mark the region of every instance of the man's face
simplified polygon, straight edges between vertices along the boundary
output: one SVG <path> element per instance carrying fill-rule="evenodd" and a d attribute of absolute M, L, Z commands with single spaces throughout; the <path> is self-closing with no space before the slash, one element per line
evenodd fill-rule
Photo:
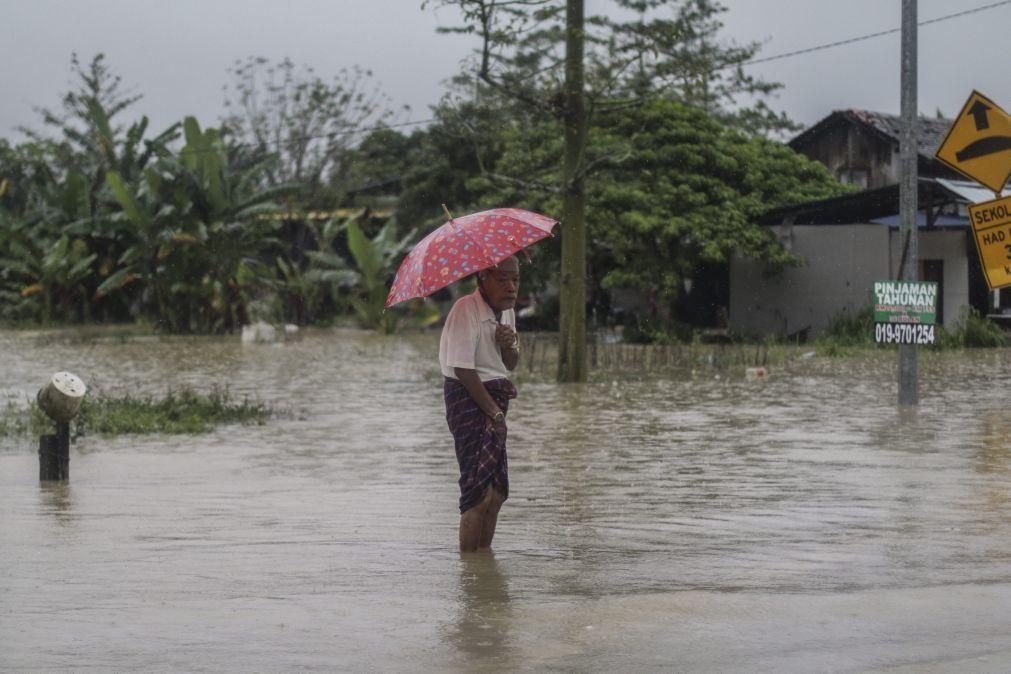
<path fill-rule="evenodd" d="M 494 311 L 499 312 L 515 307 L 519 284 L 519 266 L 517 258 L 513 257 L 501 262 L 498 267 L 492 268 L 484 272 L 482 284 L 487 301 Z"/>

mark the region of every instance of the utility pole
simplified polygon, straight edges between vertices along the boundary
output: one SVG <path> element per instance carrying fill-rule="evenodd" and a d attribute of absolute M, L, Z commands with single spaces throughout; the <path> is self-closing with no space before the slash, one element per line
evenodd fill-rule
<path fill-rule="evenodd" d="M 917 87 L 917 0 L 902 0 L 901 11 L 901 108 L 902 126 L 900 141 L 900 241 L 902 252 L 900 259 L 905 261 L 899 270 L 900 281 L 918 281 L 917 205 L 918 187 L 918 158 L 917 135 L 918 116 Z M 899 344 L 899 406 L 918 406 L 917 348 L 915 344 Z"/>
<path fill-rule="evenodd" d="M 558 382 L 583 382 L 587 381 L 586 332 L 586 252 L 585 197 L 583 171 L 587 129 L 584 96 L 584 23 L 584 0 L 568 0 L 566 17 L 565 98 L 564 133 L 565 151 L 563 180 L 565 185 L 562 222 Z"/>

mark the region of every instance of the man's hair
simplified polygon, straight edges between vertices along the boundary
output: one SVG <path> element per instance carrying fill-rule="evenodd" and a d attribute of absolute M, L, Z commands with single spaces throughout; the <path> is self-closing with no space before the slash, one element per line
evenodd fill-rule
<path fill-rule="evenodd" d="M 503 263 L 511 258 L 515 258 L 517 262 L 517 270 L 520 265 L 520 261 L 518 257 L 514 254 L 509 256 L 501 261 L 497 264 L 482 270 L 478 271 L 475 276 L 479 284 L 487 277 L 487 275 L 491 270 L 496 268 Z"/>

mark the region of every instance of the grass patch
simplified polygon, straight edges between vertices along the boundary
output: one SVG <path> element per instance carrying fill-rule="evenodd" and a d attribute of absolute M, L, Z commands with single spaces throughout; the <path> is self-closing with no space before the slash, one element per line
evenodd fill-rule
<path fill-rule="evenodd" d="M 71 433 L 75 438 L 86 435 L 163 434 L 206 433 L 221 424 L 235 423 L 248 424 L 263 424 L 275 413 L 262 402 L 254 402 L 246 398 L 240 401 L 233 400 L 227 389 L 215 389 L 206 395 L 186 389 L 179 391 L 171 391 L 161 397 L 88 395 L 82 403 L 80 414 L 71 424 Z M 0 437 L 51 432 L 52 424 L 33 401 L 27 410 L 8 403 L 0 418 Z"/>
<path fill-rule="evenodd" d="M 1008 342 L 1007 335 L 1000 327 L 971 307 L 963 310 L 958 322 L 949 330 L 945 330 L 938 325 L 938 348 L 994 348 L 1007 346 Z"/>
<path fill-rule="evenodd" d="M 874 323 L 873 307 L 868 306 L 854 313 L 844 310 L 833 317 L 826 329 L 815 342 L 818 354 L 825 357 L 845 357 L 851 355 L 854 349 L 872 348 L 876 346 L 874 338 Z"/>

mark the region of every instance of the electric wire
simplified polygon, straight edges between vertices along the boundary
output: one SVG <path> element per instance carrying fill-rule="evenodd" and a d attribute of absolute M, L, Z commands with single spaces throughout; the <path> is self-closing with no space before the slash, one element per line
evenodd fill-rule
<path fill-rule="evenodd" d="M 771 56 L 750 60 L 739 65 L 743 67 L 802 55 L 835 47 L 842 46 L 900 32 L 902 28 L 898 27 L 886 30 L 815 46 Z M 1002 0 L 996 2 L 971 9 L 919 22 L 917 26 L 924 26 L 945 21 L 1011 4 L 1011 0 Z M 736 63 L 723 68 L 736 67 Z"/>
<path fill-rule="evenodd" d="M 895 28 L 814 46 L 803 49 L 751 60 L 740 64 L 729 64 L 717 70 L 740 66 L 744 67 L 798 56 L 814 52 L 855 43 L 900 32 L 902 28 Z M 924 26 L 943 22 L 997 8 L 1003 6 L 1011 5 L 1011 0 L 1000 0 L 996 2 L 918 22 L 917 26 Z M 405 122 L 398 125 L 380 126 L 365 128 L 353 129 L 344 133 L 348 134 L 366 132 L 383 128 L 392 128 L 396 126 L 411 126 L 429 123 L 434 119 L 421 120 Z M 327 136 L 309 136 L 302 138 L 294 138 L 291 142 Z"/>

